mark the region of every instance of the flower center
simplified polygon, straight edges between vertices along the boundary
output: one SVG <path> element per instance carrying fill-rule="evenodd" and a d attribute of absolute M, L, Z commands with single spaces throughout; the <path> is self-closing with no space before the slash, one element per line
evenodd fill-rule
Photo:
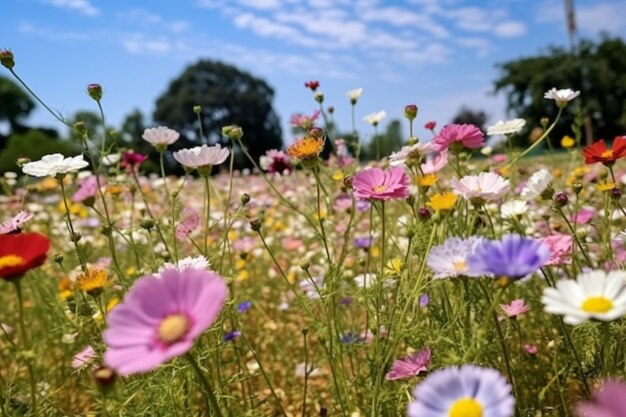
<path fill-rule="evenodd" d="M 459 260 L 457 260 L 453 262 L 453 267 L 456 272 L 463 272 L 467 270 L 467 265 L 465 260 L 463 259 Z"/>
<path fill-rule="evenodd" d="M 12 267 L 19 266 L 24 264 L 24 260 L 22 257 L 15 255 L 8 255 L 0 257 L 0 268 Z"/>
<path fill-rule="evenodd" d="M 613 302 L 609 299 L 601 296 L 599 297 L 589 297 L 582 303 L 581 308 L 584 311 L 590 313 L 605 313 L 613 308 Z"/>
<path fill-rule="evenodd" d="M 613 151 L 610 149 L 607 150 L 603 152 L 602 151 L 601 157 L 604 158 L 612 158 L 613 156 Z"/>
<path fill-rule="evenodd" d="M 451 407 L 448 412 L 448 417 L 483 417 L 483 406 L 479 402 L 474 399 L 469 397 L 458 399 Z"/>
<path fill-rule="evenodd" d="M 158 329 L 158 337 L 160 341 L 167 345 L 171 345 L 183 339 L 190 327 L 190 322 L 186 315 L 182 314 L 172 314 L 165 317 L 161 322 Z"/>
<path fill-rule="evenodd" d="M 378 186 L 374 186 L 373 189 L 374 192 L 379 193 L 384 192 L 387 188 L 387 186 L 385 185 L 376 185 Z"/>

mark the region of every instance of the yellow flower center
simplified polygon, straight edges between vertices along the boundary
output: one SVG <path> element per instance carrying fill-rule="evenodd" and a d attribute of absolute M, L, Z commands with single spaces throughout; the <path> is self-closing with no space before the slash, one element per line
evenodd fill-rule
<path fill-rule="evenodd" d="M 377 193 L 384 192 L 387 188 L 387 186 L 385 185 L 378 185 L 373 187 L 373 191 Z"/>
<path fill-rule="evenodd" d="M 158 329 L 158 337 L 160 341 L 167 345 L 171 345 L 181 340 L 187 333 L 190 327 L 190 322 L 186 315 L 182 314 L 173 314 L 165 317 L 161 322 Z"/>
<path fill-rule="evenodd" d="M 450 417 L 482 417 L 484 413 L 482 412 L 484 411 L 483 407 L 479 402 L 474 399 L 469 397 L 465 397 L 458 400 L 449 408 L 448 415 Z"/>
<path fill-rule="evenodd" d="M 24 264 L 24 260 L 22 257 L 15 255 L 8 255 L 0 257 L 0 268 L 12 267 L 19 266 L 23 264 Z"/>
<path fill-rule="evenodd" d="M 456 272 L 463 272 L 467 270 L 467 265 L 465 261 L 466 260 L 458 260 L 453 262 L 453 267 Z"/>
<path fill-rule="evenodd" d="M 320 138 L 308 137 L 299 140 L 290 146 L 287 151 L 288 155 L 296 158 L 302 160 L 308 160 L 316 158 L 322 150 L 324 145 L 324 140 Z"/>
<path fill-rule="evenodd" d="M 601 156 L 601 157 L 606 158 L 612 158 L 613 156 L 613 151 L 610 149 L 608 149 L 602 153 Z"/>
<path fill-rule="evenodd" d="M 613 303 L 610 299 L 600 296 L 598 297 L 589 297 L 582 303 L 581 308 L 584 311 L 590 313 L 605 313 L 613 308 Z"/>

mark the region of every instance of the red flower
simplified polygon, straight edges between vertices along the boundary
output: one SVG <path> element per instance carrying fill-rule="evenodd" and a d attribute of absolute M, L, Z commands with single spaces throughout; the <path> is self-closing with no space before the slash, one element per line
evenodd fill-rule
<path fill-rule="evenodd" d="M 149 158 L 147 156 L 137 152 L 127 151 L 122 154 L 122 158 L 120 165 L 123 168 L 127 168 L 131 169 L 139 165 Z"/>
<path fill-rule="evenodd" d="M 426 129 L 433 130 L 435 129 L 437 123 L 435 122 L 437 121 L 428 121 L 424 126 Z"/>
<path fill-rule="evenodd" d="M 319 86 L 319 82 L 317 81 L 308 81 L 310 82 L 305 82 L 305 87 L 311 89 L 311 91 L 315 92 Z"/>
<path fill-rule="evenodd" d="M 619 136 L 614 139 L 611 149 L 607 147 L 603 139 L 598 140 L 592 144 L 587 146 L 583 149 L 583 153 L 585 160 L 585 164 L 591 164 L 600 162 L 606 165 L 612 165 L 616 160 L 626 156 L 626 136 Z"/>
<path fill-rule="evenodd" d="M 21 277 L 29 270 L 37 267 L 41 265 L 45 262 L 47 253 L 50 247 L 50 242 L 47 237 L 38 233 L 23 233 L 19 234 L 6 234 L 0 235 L 0 278 L 5 279 L 12 279 Z"/>

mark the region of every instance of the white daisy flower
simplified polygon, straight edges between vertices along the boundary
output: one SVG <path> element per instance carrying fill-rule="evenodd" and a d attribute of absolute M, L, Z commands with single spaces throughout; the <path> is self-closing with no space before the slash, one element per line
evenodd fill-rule
<path fill-rule="evenodd" d="M 55 176 L 59 174 L 65 174 L 70 172 L 77 171 L 84 167 L 88 166 L 88 162 L 84 160 L 82 154 L 74 157 L 65 158 L 62 154 L 56 153 L 55 154 L 45 155 L 41 160 L 27 163 L 22 168 L 22 170 L 25 174 L 37 177 Z"/>
<path fill-rule="evenodd" d="M 348 91 L 347 93 L 346 93 L 351 103 L 351 104 L 355 104 L 362 94 L 363 90 L 362 88 L 359 88 Z"/>
<path fill-rule="evenodd" d="M 366 115 L 363 119 L 365 122 L 373 126 L 377 126 L 386 116 L 386 112 L 383 110 L 378 112 L 377 112 Z"/>
<path fill-rule="evenodd" d="M 541 195 L 550 184 L 553 178 L 549 171 L 544 168 L 534 173 L 529 179 L 526 185 L 521 192 L 521 197 L 525 200 L 531 200 L 536 198 Z"/>
<path fill-rule="evenodd" d="M 504 203 L 500 208 L 501 217 L 505 219 L 509 219 L 516 218 L 523 215 L 527 212 L 528 208 L 527 203 L 522 200 L 510 200 Z"/>
<path fill-rule="evenodd" d="M 580 91 L 575 91 L 571 89 L 560 89 L 552 88 L 544 94 L 544 99 L 550 99 L 555 100 L 558 105 L 563 106 L 580 95 Z"/>
<path fill-rule="evenodd" d="M 416 143 L 412 145 L 407 146 L 403 146 L 399 151 L 393 153 L 389 156 L 390 164 L 391 166 L 406 165 L 408 160 L 414 160 L 417 162 L 423 162 L 431 151 L 432 149 L 432 141 L 427 143 Z"/>
<path fill-rule="evenodd" d="M 613 321 L 626 314 L 626 271 L 617 271 L 607 272 L 600 270 L 596 270 L 580 274 L 576 280 L 563 279 L 556 283 L 556 288 L 549 287 L 544 289 L 542 300 L 546 313 L 559 314 L 564 316 L 564 322 L 571 325 L 577 325 L 592 319 L 603 321 Z"/>
<path fill-rule="evenodd" d="M 453 179 L 450 184 L 453 192 L 467 200 L 478 198 L 488 201 L 493 201 L 498 200 L 506 194 L 510 188 L 510 182 L 497 174 L 490 172 L 483 172 L 477 175 L 469 175 L 465 176 L 459 180 Z"/>
<path fill-rule="evenodd" d="M 179 260 L 177 264 L 173 263 L 166 262 L 163 266 L 161 266 L 156 274 L 153 274 L 158 278 L 160 278 L 160 274 L 167 269 L 175 269 L 181 271 L 188 269 L 194 269 L 206 271 L 210 271 L 211 266 L 210 261 L 203 256 L 193 257 L 190 256 Z"/>
<path fill-rule="evenodd" d="M 517 118 L 512 120 L 504 121 L 501 120 L 492 125 L 487 128 L 487 136 L 499 135 L 503 135 L 510 134 L 519 132 L 525 125 L 526 121 L 523 119 Z"/>

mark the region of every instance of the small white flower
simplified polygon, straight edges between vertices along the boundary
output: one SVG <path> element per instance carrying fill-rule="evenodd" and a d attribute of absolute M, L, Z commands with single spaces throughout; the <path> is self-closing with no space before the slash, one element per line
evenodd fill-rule
<path fill-rule="evenodd" d="M 580 274 L 576 280 L 563 279 L 556 283 L 556 288 L 548 287 L 544 289 L 542 300 L 546 312 L 554 314 L 564 315 L 564 322 L 571 325 L 577 325 L 592 319 L 603 321 L 613 321 L 626 314 L 626 271 L 617 271 L 607 272 L 600 270 L 596 270 Z"/>
<path fill-rule="evenodd" d="M 121 158 L 121 154 L 119 153 L 113 153 L 115 154 L 111 154 L 105 155 L 102 159 L 102 161 L 103 165 L 107 166 L 111 166 L 117 164 Z"/>
<path fill-rule="evenodd" d="M 154 146 L 167 146 L 174 143 L 179 139 L 180 135 L 177 131 L 163 126 L 157 126 L 159 127 L 145 129 L 142 138 Z"/>
<path fill-rule="evenodd" d="M 510 188 L 510 182 L 499 175 L 492 172 L 483 172 L 477 175 L 469 175 L 465 176 L 459 180 L 453 179 L 450 184 L 453 192 L 467 200 L 478 198 L 488 201 L 493 201 L 498 200 L 506 194 Z"/>
<path fill-rule="evenodd" d="M 571 89 L 561 89 L 557 90 L 556 88 L 552 88 L 544 94 L 544 99 L 551 99 L 556 101 L 560 105 L 564 105 L 566 104 L 580 95 L 580 91 L 575 91 Z"/>
<path fill-rule="evenodd" d="M 391 166 L 406 165 L 408 160 L 414 160 L 417 162 L 424 162 L 426 158 L 430 152 L 432 148 L 432 141 L 427 143 L 418 143 L 408 146 L 404 146 L 398 151 L 393 153 L 389 156 L 390 164 Z"/>
<path fill-rule="evenodd" d="M 363 90 L 362 88 L 358 88 L 349 91 L 346 93 L 352 104 L 355 104 L 362 94 Z"/>
<path fill-rule="evenodd" d="M 484 156 L 488 156 L 493 152 L 493 148 L 490 146 L 484 146 L 480 151 Z"/>
<path fill-rule="evenodd" d="M 544 190 L 548 187 L 553 178 L 549 171 L 544 168 L 534 173 L 529 179 L 526 185 L 521 192 L 521 197 L 525 200 L 531 200 L 536 198 L 542 194 Z"/>
<path fill-rule="evenodd" d="M 219 143 L 214 146 L 203 145 L 189 149 L 183 149 L 173 153 L 174 159 L 184 166 L 188 168 L 196 169 L 200 167 L 219 165 L 225 161 L 230 154 L 229 148 L 222 148 Z"/>
<path fill-rule="evenodd" d="M 523 215 L 527 212 L 528 208 L 526 201 L 520 200 L 510 200 L 504 203 L 503 203 L 500 209 L 501 214 L 502 218 L 509 219 L 516 218 Z"/>
<path fill-rule="evenodd" d="M 362 119 L 367 123 L 374 126 L 378 125 L 386 116 L 386 112 L 384 110 L 377 112 L 367 115 Z"/>
<path fill-rule="evenodd" d="M 22 170 L 25 174 L 37 177 L 55 176 L 59 174 L 65 174 L 70 172 L 77 171 L 84 167 L 88 166 L 88 162 L 84 160 L 82 154 L 74 157 L 65 158 L 62 154 L 57 153 L 44 156 L 41 160 L 27 163 L 22 168 Z"/>
<path fill-rule="evenodd" d="M 16 179 L 17 177 L 17 173 L 10 171 L 8 171 L 4 173 L 4 177 L 8 179 Z"/>
<path fill-rule="evenodd" d="M 504 121 L 501 120 L 492 125 L 487 128 L 487 136 L 499 135 L 503 135 L 510 134 L 519 132 L 525 125 L 526 121 L 523 119 L 517 118 L 512 120 Z"/>
<path fill-rule="evenodd" d="M 205 271 L 210 271 L 211 263 L 203 256 L 196 257 L 187 257 L 179 260 L 177 264 L 173 263 L 166 262 L 163 266 L 161 266 L 156 274 L 153 274 L 158 278 L 160 278 L 160 274 L 167 269 L 173 269 L 181 271 L 188 269 L 195 269 Z"/>

